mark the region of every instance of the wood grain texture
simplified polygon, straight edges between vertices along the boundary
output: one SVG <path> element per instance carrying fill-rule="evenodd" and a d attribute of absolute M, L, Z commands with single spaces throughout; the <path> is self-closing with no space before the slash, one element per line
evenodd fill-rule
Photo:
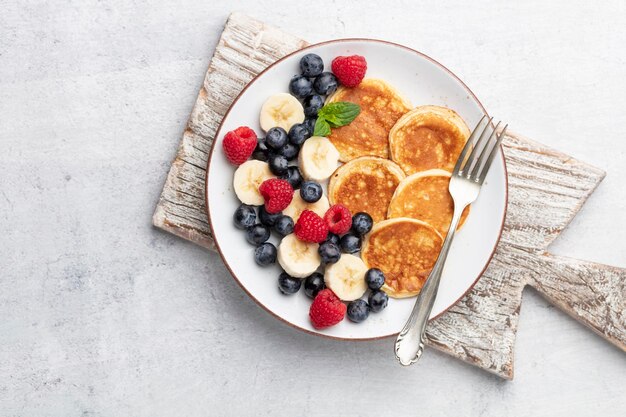
<path fill-rule="evenodd" d="M 603 171 L 526 138 L 508 133 L 503 144 L 508 169 L 509 201 L 504 230 L 493 260 L 474 288 L 445 314 L 429 324 L 427 331 L 429 345 L 505 378 L 513 378 L 514 346 L 523 289 L 527 285 L 533 286 L 551 302 L 620 348 L 626 351 L 626 270 L 547 254 L 547 247 L 569 223 L 605 175 Z M 304 41 L 242 14 L 234 12 L 227 22 L 211 62 L 153 217 L 153 225 L 210 249 L 215 250 L 204 205 L 204 182 L 207 157 L 214 135 L 223 115 L 232 101 L 254 76 L 277 59 L 306 45 Z"/>

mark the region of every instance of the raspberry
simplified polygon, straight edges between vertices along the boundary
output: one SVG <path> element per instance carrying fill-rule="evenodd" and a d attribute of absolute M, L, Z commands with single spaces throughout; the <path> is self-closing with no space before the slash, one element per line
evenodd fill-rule
<path fill-rule="evenodd" d="M 350 56 L 337 56 L 332 62 L 332 71 L 342 85 L 349 87 L 356 87 L 364 78 L 367 68 L 367 64 L 365 59 L 363 56 L 355 55 Z"/>
<path fill-rule="evenodd" d="M 348 208 L 340 204 L 336 204 L 331 206 L 325 214 L 324 219 L 328 226 L 330 232 L 340 235 L 345 233 L 349 231 L 352 225 L 352 216 Z"/>
<path fill-rule="evenodd" d="M 291 203 L 294 191 L 289 182 L 283 179 L 272 178 L 264 181 L 259 187 L 259 191 L 265 201 L 265 209 L 268 213 L 273 214 L 278 213 L 287 207 Z"/>
<path fill-rule="evenodd" d="M 294 227 L 294 232 L 297 238 L 306 242 L 311 242 L 320 243 L 326 240 L 328 233 L 328 227 L 325 221 L 321 217 L 311 210 L 304 210 L 301 214 L 297 222 Z"/>
<path fill-rule="evenodd" d="M 243 126 L 227 133 L 226 134 L 223 141 L 223 148 L 227 159 L 234 165 L 241 165 L 251 156 L 257 145 L 257 137 L 254 131 L 248 127 Z"/>
<path fill-rule="evenodd" d="M 323 289 L 315 297 L 310 307 L 309 315 L 313 328 L 320 329 L 332 326 L 342 321 L 346 313 L 347 308 L 345 304 L 341 302 L 337 296 L 329 289 Z"/>

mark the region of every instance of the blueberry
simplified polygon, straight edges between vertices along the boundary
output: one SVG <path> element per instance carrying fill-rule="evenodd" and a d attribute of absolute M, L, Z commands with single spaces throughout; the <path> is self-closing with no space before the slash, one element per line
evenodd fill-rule
<path fill-rule="evenodd" d="M 336 263 L 339 259 L 341 255 L 341 251 L 338 245 L 331 242 L 326 241 L 326 242 L 321 243 L 318 249 L 318 252 L 321 258 L 323 264 L 329 264 Z"/>
<path fill-rule="evenodd" d="M 269 238 L 270 234 L 270 230 L 267 226 L 260 224 L 256 224 L 251 226 L 246 229 L 246 240 L 250 243 L 254 245 L 258 245 L 264 242 Z"/>
<path fill-rule="evenodd" d="M 365 280 L 369 288 L 373 290 L 377 290 L 381 288 L 385 281 L 385 277 L 383 273 L 380 269 L 376 268 L 371 268 L 366 272 L 365 276 Z"/>
<path fill-rule="evenodd" d="M 283 175 L 287 173 L 288 167 L 288 160 L 284 155 L 273 154 L 269 156 L 268 162 L 270 170 L 274 174 L 279 176 Z"/>
<path fill-rule="evenodd" d="M 294 220 L 290 217 L 285 215 L 281 215 L 276 221 L 274 225 L 274 229 L 279 235 L 284 236 L 292 233 L 294 228 Z"/>
<path fill-rule="evenodd" d="M 368 318 L 369 314 L 369 305 L 365 300 L 361 299 L 356 300 L 352 301 L 348 304 L 347 309 L 347 313 L 348 319 L 353 322 L 358 323 L 362 322 Z"/>
<path fill-rule="evenodd" d="M 257 145 L 252 155 L 252 159 L 263 161 L 267 161 L 269 153 L 268 152 L 268 148 L 264 138 L 258 138 L 257 141 Z"/>
<path fill-rule="evenodd" d="M 324 103 L 324 99 L 319 95 L 315 94 L 316 95 L 311 95 L 306 98 L 303 103 L 304 110 L 305 116 L 310 117 L 317 117 L 318 111 L 323 107 Z"/>
<path fill-rule="evenodd" d="M 288 143 L 283 146 L 277 153 L 285 157 L 289 161 L 290 161 L 296 158 L 300 149 L 299 150 L 299 146 L 288 142 Z"/>
<path fill-rule="evenodd" d="M 329 242 L 330 242 L 338 246 L 339 246 L 340 242 L 340 238 L 339 235 L 332 233 L 329 232 L 326 241 Z"/>
<path fill-rule="evenodd" d="M 309 79 L 304 76 L 300 75 L 295 75 L 290 81 L 289 86 L 289 90 L 292 95 L 298 98 L 303 99 L 309 95 L 313 92 L 313 87 L 312 83 Z"/>
<path fill-rule="evenodd" d="M 273 127 L 268 130 L 266 136 L 265 140 L 267 147 L 277 151 L 281 148 L 287 143 L 288 139 L 287 132 L 283 128 L 279 127 Z"/>
<path fill-rule="evenodd" d="M 255 259 L 256 263 L 262 266 L 266 266 L 272 264 L 276 262 L 277 252 L 276 248 L 272 243 L 266 242 L 258 246 L 255 250 Z"/>
<path fill-rule="evenodd" d="M 303 180 L 302 174 L 297 166 L 289 166 L 287 172 L 279 177 L 288 181 L 294 190 L 300 188 Z"/>
<path fill-rule="evenodd" d="M 297 123 L 292 126 L 289 131 L 288 136 L 290 142 L 295 145 L 299 146 L 303 144 L 305 140 L 311 136 L 312 132 L 305 123 Z"/>
<path fill-rule="evenodd" d="M 313 181 L 306 181 L 302 183 L 300 190 L 300 194 L 303 200 L 307 202 L 312 203 L 317 202 L 322 196 L 322 189 L 321 185 Z"/>
<path fill-rule="evenodd" d="M 370 293 L 368 300 L 370 307 L 371 311 L 376 312 L 382 311 L 386 307 L 388 303 L 388 295 L 384 292 L 379 290 L 375 290 Z"/>
<path fill-rule="evenodd" d="M 281 213 L 275 213 L 271 214 L 266 211 L 265 206 L 264 207 L 263 205 L 259 207 L 259 211 L 258 216 L 261 223 L 266 226 L 270 227 L 274 226 L 276 222 L 282 215 Z"/>
<path fill-rule="evenodd" d="M 240 229 L 244 229 L 255 224 L 256 218 L 256 213 L 254 207 L 250 205 L 241 204 L 236 210 L 233 216 L 235 226 Z"/>
<path fill-rule="evenodd" d="M 328 72 L 324 72 L 317 76 L 313 82 L 313 86 L 316 92 L 321 95 L 328 95 L 333 93 L 337 89 L 338 85 L 337 79 L 332 73 Z"/>
<path fill-rule="evenodd" d="M 355 233 L 359 235 L 363 235 L 371 230 L 373 225 L 373 221 L 372 217 L 368 214 L 364 212 L 358 212 L 353 216 L 352 221 L 352 229 Z"/>
<path fill-rule="evenodd" d="M 288 295 L 293 294 L 298 292 L 300 288 L 302 283 L 302 279 L 292 277 L 285 272 L 283 272 L 279 275 L 278 282 L 278 287 L 282 294 Z"/>
<path fill-rule="evenodd" d="M 322 73 L 324 66 L 323 61 L 321 57 L 313 53 L 309 53 L 302 57 L 300 61 L 300 67 L 302 74 L 306 77 L 315 77 Z"/>
<path fill-rule="evenodd" d="M 361 239 L 359 236 L 352 233 L 348 233 L 340 238 L 340 246 L 343 252 L 351 254 L 359 251 L 361 247 Z"/>
<path fill-rule="evenodd" d="M 304 284 L 304 291 L 307 296 L 314 299 L 318 292 L 325 288 L 324 278 L 321 273 L 316 272 L 305 278 Z"/>
<path fill-rule="evenodd" d="M 312 136 L 315 129 L 316 118 L 306 118 L 304 122 L 304 123 L 308 128 L 311 133 Z"/>

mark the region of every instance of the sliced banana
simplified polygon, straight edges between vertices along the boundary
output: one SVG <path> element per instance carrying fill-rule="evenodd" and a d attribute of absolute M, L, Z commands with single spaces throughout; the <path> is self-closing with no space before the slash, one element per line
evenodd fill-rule
<path fill-rule="evenodd" d="M 299 165 L 304 177 L 309 180 L 322 181 L 327 180 L 332 174 L 336 170 L 339 159 L 340 153 L 331 142 L 328 138 L 315 136 L 305 141 L 301 149 L 299 156 Z"/>
<path fill-rule="evenodd" d="M 295 124 L 303 122 L 305 118 L 303 106 L 295 97 L 287 93 L 279 93 L 269 97 L 262 106 L 260 114 L 260 125 L 263 130 L 267 131 L 273 127 L 281 127 L 287 131 Z"/>
<path fill-rule="evenodd" d="M 352 301 L 361 297 L 367 289 L 367 285 L 365 281 L 365 275 L 367 268 L 363 261 L 358 256 L 347 254 L 343 254 L 337 262 L 326 267 L 324 277 L 326 286 L 332 290 L 341 300 L 348 301 Z"/>
<path fill-rule="evenodd" d="M 288 216 L 292 218 L 295 224 L 304 210 L 310 210 L 323 217 L 330 206 L 328 198 L 324 194 L 317 202 L 313 203 L 309 203 L 303 200 L 298 189 L 294 194 L 291 202 L 287 208 L 283 210 L 283 214 Z"/>
<path fill-rule="evenodd" d="M 265 202 L 258 189 L 262 182 L 275 176 L 271 173 L 268 163 L 256 160 L 251 160 L 244 163 L 235 171 L 233 181 L 233 187 L 237 196 L 242 203 L 252 205 L 261 205 Z"/>
<path fill-rule="evenodd" d="M 310 275 L 317 270 L 321 263 L 321 259 L 318 251 L 319 245 L 316 243 L 309 243 L 299 240 L 293 233 L 284 237 L 279 244 L 277 258 L 279 263 L 286 273 L 293 277 L 304 278 Z"/>

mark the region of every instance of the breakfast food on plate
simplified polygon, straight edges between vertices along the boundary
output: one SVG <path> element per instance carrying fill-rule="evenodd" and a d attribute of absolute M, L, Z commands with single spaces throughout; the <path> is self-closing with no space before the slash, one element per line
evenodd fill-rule
<path fill-rule="evenodd" d="M 387 218 L 408 217 L 424 221 L 436 229 L 441 235 L 445 237 L 451 222 L 454 209 L 454 203 L 448 190 L 448 186 L 451 176 L 450 172 L 438 169 L 435 169 L 416 173 L 405 178 L 397 187 L 389 205 Z M 470 210 L 469 205 L 462 214 L 458 229 L 462 226 Z"/>
<path fill-rule="evenodd" d="M 441 249 L 443 240 L 440 234 L 431 226 L 424 222 L 408 218 L 395 218 L 376 223 L 370 233 L 366 235 L 361 254 L 363 260 L 368 268 L 377 268 L 384 271 L 385 277 L 384 291 L 392 297 L 401 298 L 413 296 L 419 293 L 434 264 Z"/>
<path fill-rule="evenodd" d="M 470 130 L 460 116 L 452 110 L 444 107 L 430 105 L 417 107 L 404 115 L 398 120 L 389 133 L 390 156 L 404 171 L 407 175 L 431 169 L 443 169 L 451 172 L 470 134 Z"/>
<path fill-rule="evenodd" d="M 297 98 L 288 93 L 279 93 L 271 96 L 266 100 L 262 106 L 259 119 L 261 128 L 266 132 L 273 127 L 279 127 L 287 131 L 294 125 L 298 123 L 302 123 L 305 119 L 303 106 Z"/>
<path fill-rule="evenodd" d="M 301 287 L 312 302 L 309 312 L 312 327 L 321 329 L 337 324 L 347 316 L 351 323 L 360 323 L 386 308 L 390 297 L 400 298 L 413 296 L 419 293 L 439 254 L 453 211 L 453 203 L 448 191 L 449 173 L 469 135 L 469 129 L 454 111 L 438 106 L 423 106 L 415 108 L 384 80 L 365 78 L 367 63 L 363 56 L 337 56 L 332 62 L 332 72 L 324 71 L 324 62 L 317 54 L 307 53 L 299 60 L 300 72 L 287 82 L 289 92 L 271 95 L 262 106 L 259 120 L 266 137 L 258 137 L 252 128 L 242 126 L 225 134 L 222 144 L 225 158 L 235 166 L 233 188 L 241 203 L 233 214 L 234 226 L 245 232 L 245 240 L 254 246 L 254 260 L 260 267 L 278 263 L 282 269 L 277 278 L 278 291 L 287 296 L 298 293 Z M 462 224 L 469 209 L 463 213 Z M 271 241 L 277 237 L 276 247 Z"/>
<path fill-rule="evenodd" d="M 260 185 L 266 180 L 274 177 L 267 163 L 255 160 L 250 160 L 240 165 L 234 173 L 233 184 L 233 188 L 239 200 L 243 203 L 250 205 L 261 205 L 265 201 L 259 191 Z"/>
<path fill-rule="evenodd" d="M 352 212 L 367 212 L 375 222 L 383 220 L 387 217 L 387 212 L 389 204 L 398 184 L 405 178 L 405 174 L 399 166 L 390 160 L 376 157 L 367 156 L 354 159 L 338 168 L 330 178 L 328 186 L 328 194 L 331 204 L 343 204 Z"/>
<path fill-rule="evenodd" d="M 400 95 L 394 88 L 383 80 L 366 78 L 358 86 L 351 88 L 341 87 L 327 100 L 327 104 L 335 102 L 350 102 L 360 105 L 361 113 L 348 125 L 333 129 L 329 137 L 330 141 L 334 144 L 340 154 L 340 161 L 345 162 L 361 156 L 376 156 L 387 159 L 389 155 L 388 137 L 391 129 L 399 118 L 412 108 L 411 103 Z"/>

